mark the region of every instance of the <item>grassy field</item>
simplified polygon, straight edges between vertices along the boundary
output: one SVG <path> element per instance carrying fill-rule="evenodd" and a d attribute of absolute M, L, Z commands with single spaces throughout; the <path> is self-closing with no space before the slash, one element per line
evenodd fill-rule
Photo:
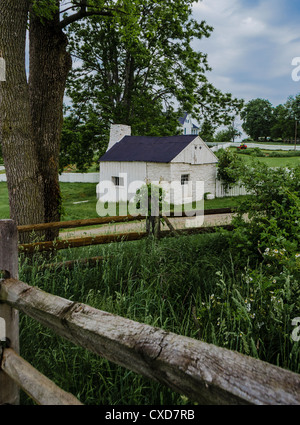
<path fill-rule="evenodd" d="M 95 218 L 97 217 L 96 206 L 97 201 L 96 196 L 96 184 L 88 183 L 60 183 L 63 203 L 63 213 L 62 220 L 69 220 L 82 219 Z M 205 209 L 232 207 L 236 205 L 239 199 L 238 197 L 227 197 L 225 198 L 221 198 L 205 201 L 204 205 Z M 8 192 L 6 183 L 2 182 L 0 185 L 0 219 L 5 219 L 9 218 Z M 79 203 L 76 202 L 88 201 L 89 202 Z"/>
<path fill-rule="evenodd" d="M 74 269 L 52 270 L 47 269 L 42 272 L 38 267 L 44 259 L 37 255 L 32 267 L 21 261 L 20 279 L 43 290 L 70 300 L 82 302 L 101 310 L 187 336 L 256 357 L 300 373 L 300 355 L 299 344 L 293 343 L 289 337 L 292 331 L 291 322 L 297 311 L 296 305 L 300 300 L 290 296 L 293 282 L 291 276 L 281 276 L 282 286 L 278 287 L 262 269 L 252 270 L 246 265 L 235 262 L 228 247 L 228 234 L 215 234 L 163 239 L 158 244 L 147 240 L 60 251 L 57 257 L 46 260 L 53 262 L 77 257 L 81 258 L 102 255 L 107 258 L 96 267 L 85 267 L 77 264 Z M 68 342 L 28 317 L 21 314 L 21 355 L 35 367 L 62 388 L 78 397 L 86 405 L 174 405 L 193 404 L 189 400 L 163 386 L 116 365 Z M 22 404 L 32 404 L 26 395 L 22 395 Z"/>
<path fill-rule="evenodd" d="M 272 157 L 257 157 L 256 159 L 266 164 L 267 166 L 272 167 L 287 167 L 291 168 L 295 167 L 300 164 L 300 156 L 296 156 L 298 157 L 284 157 L 280 158 Z M 246 163 L 250 164 L 253 158 L 254 157 L 243 155 L 242 154 L 238 157 L 241 157 Z"/>
<path fill-rule="evenodd" d="M 62 220 L 71 220 L 87 218 L 93 218 L 97 217 L 96 206 L 96 184 L 86 183 L 61 183 L 62 198 L 63 204 L 63 211 Z M 293 156 L 293 151 L 275 151 L 261 150 L 261 153 L 268 156 L 258 157 L 254 157 L 271 167 L 294 167 L 300 164 L 300 154 L 298 151 L 297 156 Z M 239 199 L 235 197 L 228 197 L 205 201 L 204 209 L 234 207 L 238 203 Z M 8 195 L 6 183 L 0 183 L 0 219 L 9 218 Z M 232 151 L 239 152 L 239 157 L 243 159 L 246 163 L 250 164 L 254 156 L 248 154 L 254 149 L 249 149 L 247 154 L 243 153 L 232 147 Z M 283 155 L 280 157 L 273 157 L 274 153 L 276 155 Z"/>
<path fill-rule="evenodd" d="M 60 183 L 61 188 L 63 205 L 63 213 L 62 220 L 71 220 L 87 218 L 93 218 L 97 217 L 96 208 L 96 184 L 86 183 Z M 0 186 L 0 219 L 9 218 L 9 210 L 8 195 L 7 184 L 1 181 Z M 89 201 L 84 203 L 74 204 L 74 202 L 81 202 L 83 201 Z"/>
<path fill-rule="evenodd" d="M 259 264 L 237 260 L 230 243 L 233 233 L 221 231 L 217 233 L 161 239 L 158 243 L 151 239 L 62 250 L 48 255 L 36 254 L 29 260 L 20 255 L 19 279 L 45 291 L 73 301 L 81 302 L 111 313 L 243 353 L 296 372 L 300 374 L 300 343 L 292 340 L 292 320 L 299 315 L 300 296 L 298 280 L 290 270 L 271 267 L 263 262 Z M 66 341 L 27 316 L 20 313 L 20 344 L 22 357 L 63 389 L 72 393 L 83 403 L 89 405 L 185 405 L 193 402 L 161 385 L 116 365 Z M 96 217 L 96 184 L 61 184 L 65 220 Z M 105 260 L 92 267 L 76 263 L 72 269 L 42 269 L 43 265 L 67 260 L 88 258 L 94 256 L 103 256 Z M 239 196 L 205 201 L 205 208 L 231 207 L 239 203 Z M 0 182 L 0 218 L 9 217 L 7 185 Z M 32 404 L 31 400 L 22 392 L 22 404 Z"/>
<path fill-rule="evenodd" d="M 236 149 L 232 147 L 231 150 L 238 153 L 239 157 L 243 159 L 247 164 L 250 164 L 254 158 L 264 163 L 270 167 L 288 167 L 292 168 L 300 165 L 300 152 L 298 151 L 295 153 L 293 150 L 289 151 L 273 151 L 260 149 L 260 156 L 256 156 L 255 151 L 257 149 L 248 149 L 245 151 L 241 151 Z"/>

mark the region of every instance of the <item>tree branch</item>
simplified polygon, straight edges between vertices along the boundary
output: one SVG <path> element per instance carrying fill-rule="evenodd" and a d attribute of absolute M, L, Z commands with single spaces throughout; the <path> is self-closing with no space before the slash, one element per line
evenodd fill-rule
<path fill-rule="evenodd" d="M 66 17 L 60 22 L 60 28 L 63 29 L 67 26 L 74 22 L 75 22 L 89 16 L 97 16 L 95 15 L 102 16 L 108 16 L 112 17 L 113 15 L 113 11 L 106 10 L 98 11 L 88 11 L 83 7 L 81 10 L 74 14 Z"/>

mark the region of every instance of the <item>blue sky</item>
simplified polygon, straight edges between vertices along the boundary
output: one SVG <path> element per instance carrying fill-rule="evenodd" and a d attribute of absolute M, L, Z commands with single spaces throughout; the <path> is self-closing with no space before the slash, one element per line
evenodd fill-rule
<path fill-rule="evenodd" d="M 257 98 L 267 99 L 275 106 L 281 103 L 285 103 L 289 95 L 295 95 L 300 93 L 300 82 L 293 81 L 292 72 L 295 67 L 292 63 L 293 58 L 300 57 L 300 0 L 203 0 L 194 4 L 193 13 L 194 18 L 198 20 L 204 20 L 214 28 L 210 38 L 195 42 L 194 47 L 199 50 L 208 54 L 208 63 L 214 70 L 208 74 L 209 80 L 218 88 L 246 101 Z"/>

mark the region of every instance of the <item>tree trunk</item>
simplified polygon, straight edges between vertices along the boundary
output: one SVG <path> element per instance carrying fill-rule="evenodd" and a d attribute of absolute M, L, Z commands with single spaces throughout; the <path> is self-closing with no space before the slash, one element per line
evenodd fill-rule
<path fill-rule="evenodd" d="M 0 0 L 0 26 L 1 30 L 0 49 L 6 62 L 6 82 L 0 82 L 0 136 L 2 143 L 2 150 L 8 184 L 10 211 L 10 218 L 16 221 L 18 225 L 41 222 L 44 216 L 43 203 L 43 182 L 39 170 L 30 115 L 29 93 L 25 69 L 25 45 L 28 10 L 29 4 L 28 0 Z M 26 241 L 28 237 L 23 234 L 22 241 Z"/>
<path fill-rule="evenodd" d="M 44 200 L 43 204 L 44 212 L 44 222 L 60 221 L 61 211 L 61 198 L 59 182 L 59 155 L 63 116 L 63 100 L 67 76 L 72 66 L 71 56 L 66 52 L 67 38 L 59 26 L 59 14 L 50 21 L 42 21 L 32 13 L 30 19 L 30 71 L 29 84 L 32 121 L 38 158 L 39 170 L 43 178 Z M 57 236 L 58 230 L 48 230 L 45 236 L 48 241 Z"/>

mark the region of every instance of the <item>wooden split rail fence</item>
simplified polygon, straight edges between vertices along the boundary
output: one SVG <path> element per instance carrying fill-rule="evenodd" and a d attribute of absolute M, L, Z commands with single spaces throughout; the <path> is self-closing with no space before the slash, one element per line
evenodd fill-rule
<path fill-rule="evenodd" d="M 133 232 L 113 234 L 108 234 L 97 236 L 93 236 L 73 238 L 66 240 L 47 241 L 22 244 L 18 245 L 20 249 L 27 252 L 58 250 L 69 248 L 103 244 L 114 242 L 139 240 L 148 236 L 153 230 L 149 228 L 144 232 Z M 145 216 L 128 216 L 105 217 L 90 219 L 67 221 L 29 225 L 18 226 L 18 233 L 31 232 L 37 232 L 50 229 L 75 228 L 108 224 L 146 220 Z M 206 233 L 213 232 L 220 226 L 210 226 L 208 227 L 195 227 L 187 229 L 181 229 L 179 232 L 183 234 Z M 227 214 L 232 212 L 232 208 L 224 208 L 220 209 L 205 210 L 204 215 Z M 159 230 L 159 237 L 161 238 L 174 235 L 174 229 L 168 230 Z M 183 213 L 177 216 L 173 213 L 168 218 L 185 217 L 188 218 L 187 214 Z M 225 225 L 221 227 L 231 231 L 234 227 L 229 225 Z M 169 227 L 171 226 L 169 219 L 165 217 Z M 195 212 L 195 216 L 198 213 L 204 213 L 202 212 Z"/>
<path fill-rule="evenodd" d="M 98 355 L 158 382 L 200 404 L 248 404 L 295 405 L 300 404 L 300 375 L 291 372 L 250 357 L 194 339 L 182 336 L 102 311 L 81 303 L 71 301 L 45 292 L 20 281 L 18 277 L 18 228 L 12 220 L 0 220 L 0 269 L 5 273 L 0 283 L 0 404 L 19 404 L 19 388 L 21 388 L 35 400 L 37 404 L 66 405 L 82 404 L 73 395 L 63 391 L 19 356 L 19 331 L 18 312 L 21 311 L 52 330 L 58 335 Z"/>

